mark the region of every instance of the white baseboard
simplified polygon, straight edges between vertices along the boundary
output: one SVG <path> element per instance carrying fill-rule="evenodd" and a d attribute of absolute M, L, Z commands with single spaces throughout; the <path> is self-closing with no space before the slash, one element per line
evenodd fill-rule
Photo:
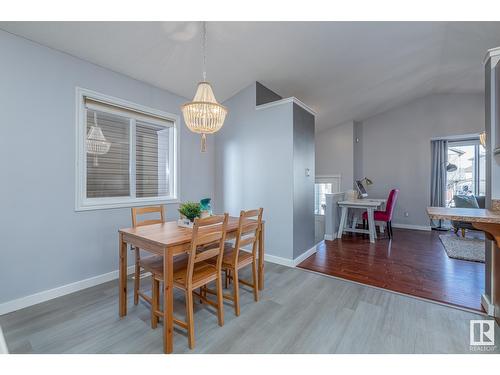
<path fill-rule="evenodd" d="M 329 234 L 325 234 L 324 236 L 324 240 L 332 241 L 336 239 L 336 235 L 334 238 L 334 236 Z"/>
<path fill-rule="evenodd" d="M 495 307 L 491 302 L 491 301 L 487 295 L 483 294 L 482 293 L 481 300 L 481 304 L 485 311 L 489 316 L 495 316 Z"/>
<path fill-rule="evenodd" d="M 75 282 L 52 289 L 44 291 L 9 301 L 0 304 L 0 315 L 2 315 L 34 305 L 59 297 L 85 289 L 113 280 L 118 279 L 119 275 L 119 271 L 117 270 L 111 272 Z M 129 266 L 127 270 L 127 274 L 130 274 L 134 272 L 134 266 Z"/>
<path fill-rule="evenodd" d="M 392 225 L 394 228 L 409 229 L 425 231 L 431 231 L 431 227 L 430 226 L 426 226 L 409 224 L 403 224 L 393 223 Z"/>
<path fill-rule="evenodd" d="M 264 255 L 264 260 L 268 262 L 277 264 L 290 267 L 294 267 L 294 262 L 292 259 L 286 258 L 281 257 L 267 254 Z"/>
<path fill-rule="evenodd" d="M 268 254 L 265 254 L 264 259 L 265 261 L 289 267 L 295 267 L 304 260 L 310 256 L 317 252 L 317 245 L 315 245 L 309 249 L 298 257 L 294 259 L 285 258 Z"/>
<path fill-rule="evenodd" d="M 296 266 L 309 257 L 317 252 L 317 245 L 314 245 L 314 246 L 302 254 L 298 257 L 293 260 L 294 267 Z"/>

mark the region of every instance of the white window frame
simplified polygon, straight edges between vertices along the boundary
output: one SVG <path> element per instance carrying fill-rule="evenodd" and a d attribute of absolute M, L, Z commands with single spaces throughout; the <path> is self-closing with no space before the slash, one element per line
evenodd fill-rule
<path fill-rule="evenodd" d="M 155 204 L 170 204 L 179 203 L 180 176 L 179 172 L 180 138 L 180 119 L 178 115 L 158 110 L 83 88 L 76 87 L 76 128 L 75 145 L 76 155 L 75 162 L 76 180 L 75 211 L 81 211 L 141 206 Z M 130 132 L 130 161 L 129 165 L 130 185 L 130 197 L 87 198 L 86 184 L 87 174 L 86 136 L 87 132 L 85 97 L 107 104 L 141 113 L 157 116 L 173 123 L 173 136 L 169 140 L 169 166 L 170 170 L 169 187 L 170 196 L 135 198 L 135 139 L 136 135 L 134 131 Z M 131 130 L 135 125 L 135 120 L 131 119 Z"/>

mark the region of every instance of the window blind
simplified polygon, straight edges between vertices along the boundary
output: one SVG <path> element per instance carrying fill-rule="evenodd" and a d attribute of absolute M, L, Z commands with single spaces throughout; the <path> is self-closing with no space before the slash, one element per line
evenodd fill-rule
<path fill-rule="evenodd" d="M 146 197 L 165 196 L 169 195 L 169 168 L 168 162 L 169 148 L 169 134 L 168 129 L 160 128 L 148 123 L 137 121 L 136 126 L 136 197 Z"/>
<path fill-rule="evenodd" d="M 130 127 L 128 118 L 123 117 L 99 111 L 87 110 L 87 133 L 94 124 L 94 114 L 96 114 L 97 124 L 101 129 L 103 134 L 107 141 L 111 143 L 109 151 L 103 155 L 97 155 L 87 154 L 87 198 L 117 197 L 130 196 L 129 162 L 130 158 L 130 137 L 129 133 Z"/>

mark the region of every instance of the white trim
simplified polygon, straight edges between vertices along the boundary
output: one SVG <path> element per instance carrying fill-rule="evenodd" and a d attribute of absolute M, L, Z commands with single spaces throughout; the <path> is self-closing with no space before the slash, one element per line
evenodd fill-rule
<path fill-rule="evenodd" d="M 83 88 L 76 87 L 76 121 L 75 144 L 75 181 L 76 185 L 75 202 L 75 211 L 80 211 L 138 206 L 156 204 L 168 204 L 179 203 L 180 179 L 180 118 L 178 115 L 162 111 L 124 100 Z M 173 159 L 170 165 L 170 183 L 173 185 L 170 191 L 171 196 L 142 198 L 130 197 L 104 198 L 86 198 L 86 170 L 85 139 L 86 133 L 85 108 L 84 97 L 88 97 L 101 102 L 121 107 L 142 113 L 155 115 L 163 118 L 174 125 L 166 127 L 173 130 L 172 139 L 175 139 L 174 146 Z M 131 173 L 133 169 L 131 166 Z"/>
<path fill-rule="evenodd" d="M 2 315 L 50 300 L 85 289 L 107 282 L 118 279 L 119 275 L 119 271 L 117 270 L 111 272 L 75 282 L 51 289 L 9 301 L 0 304 L 0 315 Z M 135 266 L 133 265 L 128 267 L 127 274 L 131 274 L 134 272 Z"/>
<path fill-rule="evenodd" d="M 264 256 L 264 260 L 267 262 L 273 263 L 289 267 L 294 267 L 294 263 L 292 259 L 286 258 L 281 257 L 268 254 L 265 254 Z"/>
<path fill-rule="evenodd" d="M 309 257 L 317 252 L 317 244 L 293 260 L 294 266 L 295 267 L 303 261 Z"/>
<path fill-rule="evenodd" d="M 490 298 L 485 294 L 482 294 L 481 297 L 481 304 L 485 311 L 489 316 L 495 316 L 495 307 L 491 302 Z"/>
<path fill-rule="evenodd" d="M 337 238 L 330 234 L 325 234 L 324 236 L 324 240 L 332 241 L 336 239 Z"/>
<path fill-rule="evenodd" d="M 483 64 L 486 65 L 486 64 L 490 58 L 500 55 L 500 47 L 494 47 L 496 48 L 489 49 L 486 54 L 483 60 Z"/>
<path fill-rule="evenodd" d="M 429 226 L 418 225 L 408 224 L 397 223 L 393 223 L 392 225 L 394 228 L 409 229 L 425 231 L 431 231 L 431 227 Z"/>
<path fill-rule="evenodd" d="M 311 114 L 315 116 L 318 114 L 310 107 L 295 97 L 288 97 L 290 98 L 286 98 L 279 100 L 259 105 L 258 105 L 254 108 L 257 110 L 265 109 L 280 105 L 289 103 L 293 103 L 299 106 Z"/>

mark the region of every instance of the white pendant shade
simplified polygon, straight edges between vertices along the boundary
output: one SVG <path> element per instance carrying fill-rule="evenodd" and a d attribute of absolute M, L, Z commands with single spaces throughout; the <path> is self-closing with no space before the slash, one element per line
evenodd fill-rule
<path fill-rule="evenodd" d="M 192 102 L 187 103 L 182 106 L 182 110 L 185 122 L 188 128 L 195 133 L 204 134 L 211 134 L 217 132 L 223 125 L 227 113 L 227 109 L 216 101 L 212 88 L 208 82 L 199 82 L 195 96 Z"/>

